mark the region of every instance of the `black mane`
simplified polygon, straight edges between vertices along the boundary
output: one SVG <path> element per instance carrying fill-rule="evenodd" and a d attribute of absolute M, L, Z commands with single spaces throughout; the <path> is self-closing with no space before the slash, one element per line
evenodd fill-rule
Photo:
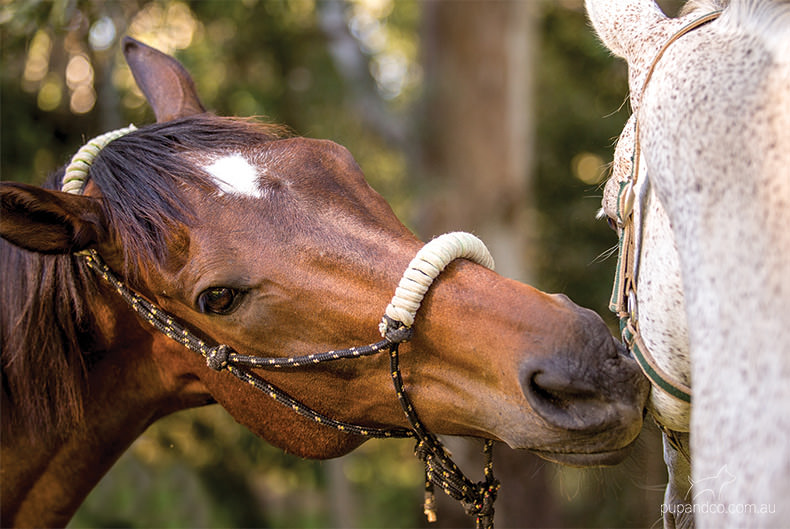
<path fill-rule="evenodd" d="M 0 286 L 0 329 L 2 344 L 2 435 L 23 431 L 35 436 L 50 431 L 63 431 L 81 417 L 86 385 L 87 365 L 92 361 L 91 332 L 95 325 L 87 301 L 96 290 L 94 276 L 81 259 L 71 255 L 45 255 L 24 251 L 0 239 L 0 263 L 4 276 Z M 110 143 L 97 155 L 88 175 L 101 191 L 103 208 L 112 235 L 124 245 L 125 273 L 133 272 L 144 262 L 162 262 L 169 230 L 180 224 L 189 225 L 195 214 L 179 199 L 181 187 L 186 183 L 211 190 L 215 186 L 206 174 L 190 162 L 183 154 L 247 149 L 254 145 L 281 137 L 281 129 L 245 120 L 203 114 L 141 128 Z M 64 169 L 50 176 L 44 188 L 60 189 Z"/>

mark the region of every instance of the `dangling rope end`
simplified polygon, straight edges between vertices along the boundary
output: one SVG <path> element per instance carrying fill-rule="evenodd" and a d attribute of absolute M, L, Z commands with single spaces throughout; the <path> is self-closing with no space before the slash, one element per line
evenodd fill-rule
<path fill-rule="evenodd" d="M 426 483 L 424 497 L 424 514 L 429 523 L 434 523 L 437 521 L 436 502 L 432 483 L 426 476 Z"/>

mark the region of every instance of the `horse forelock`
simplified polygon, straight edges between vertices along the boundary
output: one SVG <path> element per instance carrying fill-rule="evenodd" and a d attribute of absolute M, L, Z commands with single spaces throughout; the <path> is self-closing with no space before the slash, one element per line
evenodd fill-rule
<path fill-rule="evenodd" d="M 220 183 L 195 160 L 218 153 L 234 153 L 250 149 L 261 143 L 279 138 L 282 131 L 276 127 L 234 118 L 221 118 L 209 115 L 199 115 L 145 127 L 112 142 L 97 157 L 90 171 L 90 178 L 99 189 L 103 198 L 104 212 L 115 239 L 121 244 L 126 268 L 122 273 L 134 275 L 140 266 L 152 261 L 162 265 L 166 257 L 169 235 L 180 225 L 189 226 L 196 214 L 182 197 L 185 188 L 195 188 L 208 192 L 221 192 Z"/>
<path fill-rule="evenodd" d="M 35 436 L 66 429 L 81 417 L 86 388 L 86 374 L 96 355 L 92 353 L 91 337 L 95 322 L 89 306 L 90 297 L 96 293 L 96 279 L 80 258 L 69 255 L 45 255 L 28 252 L 0 240 L 2 266 L 5 276 L 0 289 L 2 346 L 2 435 L 22 432 Z M 208 192 L 217 191 L 217 185 L 209 174 L 189 161 L 191 153 L 243 151 L 261 142 L 271 141 L 283 135 L 283 129 L 242 119 L 200 115 L 144 127 L 104 147 L 90 169 L 90 179 L 100 190 L 108 230 L 120 245 L 125 267 L 120 272 L 134 276 L 144 267 L 163 265 L 179 224 L 188 226 L 197 214 L 180 197 L 185 186 L 203 188 Z M 63 174 L 62 169 L 50 176 L 44 187 L 59 190 Z"/>
<path fill-rule="evenodd" d="M 730 3 L 729 0 L 690 0 L 685 3 L 680 12 L 680 16 L 693 13 L 707 13 L 723 9 L 725 7 Z"/>
<path fill-rule="evenodd" d="M 769 43 L 770 47 L 777 47 L 774 51 L 781 58 L 786 60 L 786 56 L 790 51 L 790 40 L 787 33 L 786 28 L 790 21 L 790 2 L 786 0 L 691 0 L 684 5 L 680 14 L 704 14 L 720 10 L 726 10 L 721 21 L 729 26 L 729 31 L 744 32 L 760 37 Z"/>

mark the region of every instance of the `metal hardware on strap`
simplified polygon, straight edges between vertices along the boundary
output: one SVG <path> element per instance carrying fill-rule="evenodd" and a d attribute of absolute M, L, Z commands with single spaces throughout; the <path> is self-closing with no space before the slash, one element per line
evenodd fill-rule
<path fill-rule="evenodd" d="M 623 339 L 625 344 L 632 353 L 636 361 L 644 373 L 651 383 L 676 398 L 687 403 L 691 403 L 691 388 L 682 382 L 675 379 L 659 366 L 655 361 L 644 342 L 638 330 L 636 321 L 629 318 L 622 330 Z"/>
<path fill-rule="evenodd" d="M 639 263 L 639 253 L 641 249 L 641 226 L 636 228 L 633 216 L 634 207 L 642 208 L 644 195 L 640 193 L 640 197 L 632 203 L 627 215 L 617 220 L 622 225 L 618 247 L 619 254 L 610 304 L 610 308 L 619 318 L 623 341 L 652 385 L 657 387 L 679 400 L 690 403 L 691 399 L 691 388 L 659 367 L 642 338 L 639 328 L 639 308 L 637 290 Z M 621 193 L 633 193 L 633 187 L 629 185 L 621 185 Z M 630 200 L 621 200 L 620 203 L 628 204 Z"/>

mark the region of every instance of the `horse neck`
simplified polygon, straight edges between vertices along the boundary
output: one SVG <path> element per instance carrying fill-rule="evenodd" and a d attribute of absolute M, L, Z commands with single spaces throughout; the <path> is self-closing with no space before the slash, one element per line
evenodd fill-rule
<path fill-rule="evenodd" d="M 5 432 L 2 441 L 2 513 L 1 526 L 64 526 L 90 491 L 129 445 L 156 419 L 177 410 L 206 403 L 209 399 L 202 389 L 189 380 L 165 382 L 151 358 L 178 345 L 146 332 L 118 296 L 105 292 L 87 301 L 98 325 L 91 342 L 103 344 L 101 358 L 90 367 L 87 377 L 82 416 L 65 428 L 51 427 L 35 434 L 18 428 Z M 4 407 L 11 405 L 4 391 Z"/>
<path fill-rule="evenodd" d="M 91 401 L 85 406 L 85 420 L 62 434 L 50 434 L 40 438 L 32 438 L 22 435 L 4 440 L 2 449 L 3 475 L 2 492 L 3 500 L 2 525 L 19 527 L 30 526 L 64 526 L 90 491 L 119 456 L 145 428 L 151 419 L 141 414 L 129 413 L 136 409 L 131 406 L 121 409 L 109 409 L 110 395 L 103 391 L 98 394 L 91 394 Z"/>
<path fill-rule="evenodd" d="M 152 388 L 150 383 L 158 378 L 157 373 L 143 370 L 135 372 L 136 368 L 132 363 L 123 361 L 123 357 L 145 356 L 150 354 L 149 345 L 107 357 L 90 373 L 89 394 L 84 407 L 84 419 L 67 431 L 60 433 L 50 432 L 42 437 L 30 437 L 23 435 L 3 439 L 2 454 L 2 526 L 64 526 L 90 491 L 126 449 L 149 425 L 162 416 L 177 410 L 206 403 L 208 398 L 199 391 L 179 397 L 161 388 Z"/>

